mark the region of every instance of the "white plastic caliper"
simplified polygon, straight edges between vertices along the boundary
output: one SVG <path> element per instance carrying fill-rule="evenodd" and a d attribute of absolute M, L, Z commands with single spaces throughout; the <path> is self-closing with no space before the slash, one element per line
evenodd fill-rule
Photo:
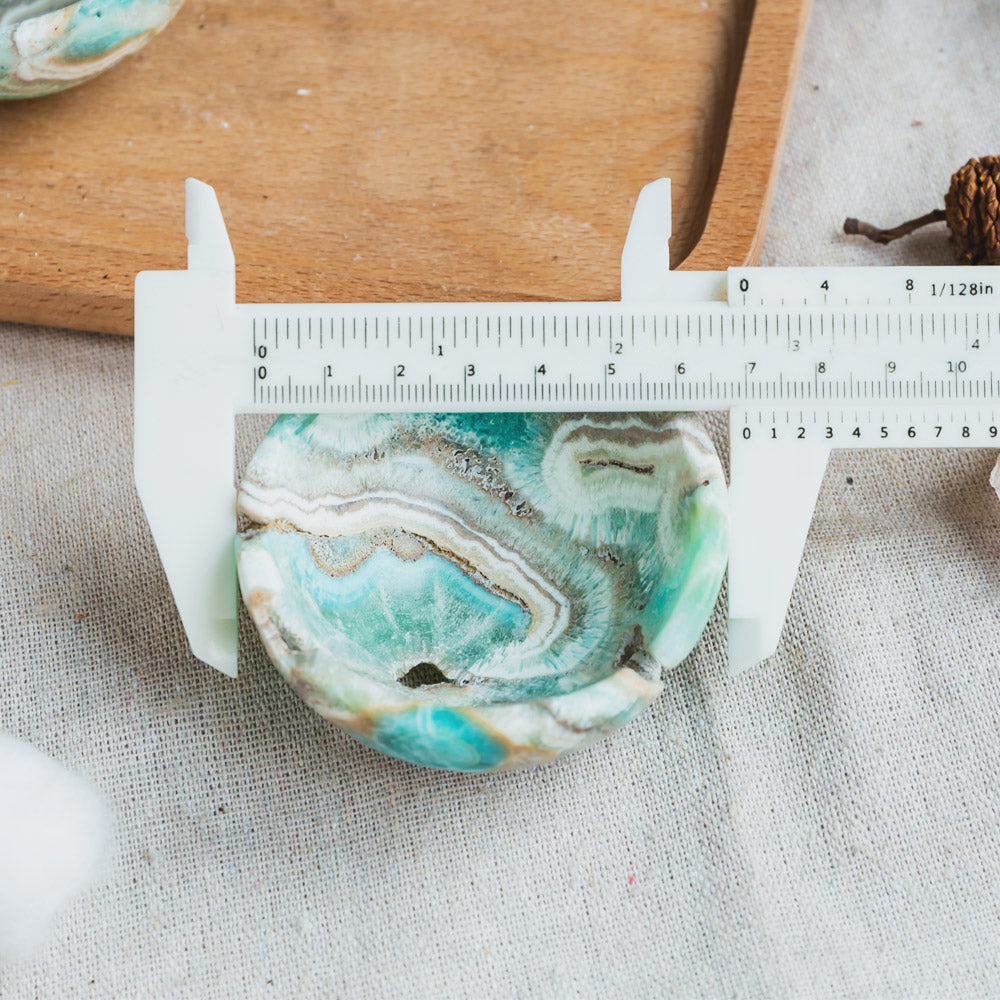
<path fill-rule="evenodd" d="M 186 189 L 187 270 L 138 274 L 135 301 L 135 468 L 137 488 L 194 655 L 232 677 L 237 673 L 234 452 L 234 417 L 236 413 L 462 411 L 729 411 L 731 527 L 729 570 L 729 662 L 732 673 L 748 668 L 776 651 L 830 448 L 990 446 L 998 445 L 1000 295 L 976 268 L 733 268 L 723 272 L 669 271 L 670 185 L 664 178 L 641 191 L 622 254 L 621 303 L 393 304 L 236 305 L 234 256 L 213 189 L 189 178 Z"/>

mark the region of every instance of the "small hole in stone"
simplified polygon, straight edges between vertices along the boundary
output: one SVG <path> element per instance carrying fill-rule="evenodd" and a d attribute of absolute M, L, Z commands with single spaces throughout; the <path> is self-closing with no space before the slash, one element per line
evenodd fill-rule
<path fill-rule="evenodd" d="M 409 688 L 433 685 L 448 682 L 448 678 L 435 664 L 428 662 L 420 662 L 398 678 L 401 684 Z"/>

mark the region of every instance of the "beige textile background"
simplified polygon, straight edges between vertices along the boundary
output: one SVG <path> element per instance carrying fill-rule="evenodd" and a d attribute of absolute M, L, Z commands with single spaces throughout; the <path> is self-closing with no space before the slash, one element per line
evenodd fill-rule
<path fill-rule="evenodd" d="M 241 678 L 234 683 L 196 664 L 187 649 L 131 483 L 131 342 L 111 338 L 0 326 L 0 729 L 22 736 L 96 782 L 117 814 L 116 853 L 101 882 L 64 914 L 49 945 L 32 960 L 0 970 L 0 995 L 5 998 L 454 997 L 940 998 L 1000 996 L 1000 677 L 1000 505 L 986 484 L 994 456 L 986 451 L 837 453 L 830 463 L 779 653 L 737 680 L 726 677 L 724 617 L 717 612 L 696 651 L 651 710 L 618 735 L 571 759 L 528 773 L 463 777 L 420 770 L 364 750 L 308 712 L 270 668 L 248 632 Z M 844 215 L 894 222 L 940 205 L 951 171 L 971 155 L 999 152 L 1000 10 L 994 0 L 817 0 L 763 258 L 764 264 L 948 263 L 942 226 L 883 251 L 838 234 Z"/>

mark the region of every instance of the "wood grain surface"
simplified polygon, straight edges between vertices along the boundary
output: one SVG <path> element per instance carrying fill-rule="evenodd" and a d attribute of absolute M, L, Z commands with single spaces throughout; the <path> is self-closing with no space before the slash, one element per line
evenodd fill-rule
<path fill-rule="evenodd" d="M 512 0 L 490 5 L 423 0 L 189 0 L 173 23 L 143 51 L 89 84 L 50 98 L 0 105 L 0 319 L 114 333 L 131 333 L 133 276 L 140 270 L 184 267 L 183 179 L 193 175 L 215 186 L 235 247 L 239 301 L 614 299 L 619 296 L 619 257 L 636 195 L 644 182 L 670 175 L 674 185 L 673 261 L 710 269 L 755 260 L 809 0 L 623 0 Z"/>

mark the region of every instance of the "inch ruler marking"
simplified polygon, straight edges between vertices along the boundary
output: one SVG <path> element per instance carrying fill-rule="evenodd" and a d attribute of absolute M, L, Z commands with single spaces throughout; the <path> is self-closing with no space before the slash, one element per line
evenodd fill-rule
<path fill-rule="evenodd" d="M 978 329 L 988 313 L 952 314 L 916 342 L 912 306 L 888 315 L 853 309 L 792 313 L 770 310 L 734 310 L 722 304 L 656 311 L 624 305 L 610 313 L 606 303 L 579 303 L 553 314 L 553 306 L 493 306 L 454 304 L 442 322 L 451 335 L 446 353 L 435 330 L 442 306 L 343 306 L 338 317 L 331 306 L 268 306 L 236 306 L 239 328 L 248 345 L 240 349 L 250 372 L 251 395 L 235 399 L 240 412 L 269 412 L 296 402 L 311 389 L 322 399 L 334 389 L 352 404 L 375 399 L 385 411 L 403 411 L 435 403 L 446 391 L 449 404 L 460 410 L 477 410 L 487 401 L 492 409 L 558 410 L 584 390 L 586 403 L 602 408 L 628 402 L 627 409 L 723 409 L 760 400 L 775 403 L 842 401 L 879 403 L 914 398 L 948 401 L 992 398 L 998 375 L 989 334 L 968 338 L 970 319 Z M 336 350 L 313 343 L 275 343 L 272 349 L 258 342 L 256 327 L 288 323 L 293 319 L 364 326 L 362 349 Z M 584 347 L 549 334 L 582 318 L 599 328 Z M 673 346 L 642 332 L 661 323 L 676 330 Z M 504 351 L 504 332 L 516 319 L 521 330 L 518 343 Z M 858 344 L 851 331 L 871 319 L 869 335 Z M 407 321 L 407 342 L 396 332 Z M 696 324 L 683 334 L 681 319 Z M 758 334 L 745 332 L 749 319 Z M 809 336 L 800 335 L 805 318 Z"/>
<path fill-rule="evenodd" d="M 140 274 L 136 283 L 135 467 L 137 487 L 192 649 L 205 662 L 235 677 L 237 667 L 233 420 L 236 413 L 575 410 L 729 410 L 730 447 L 729 657 L 731 670 L 741 670 L 775 652 L 829 451 L 833 448 L 994 447 L 1000 442 L 1000 294 L 977 268 L 732 268 L 725 272 L 669 272 L 666 249 L 670 231 L 669 181 L 659 181 L 642 189 L 622 255 L 622 302 L 545 303 L 236 305 L 234 257 L 214 192 L 206 185 L 187 181 L 188 270 Z"/>

